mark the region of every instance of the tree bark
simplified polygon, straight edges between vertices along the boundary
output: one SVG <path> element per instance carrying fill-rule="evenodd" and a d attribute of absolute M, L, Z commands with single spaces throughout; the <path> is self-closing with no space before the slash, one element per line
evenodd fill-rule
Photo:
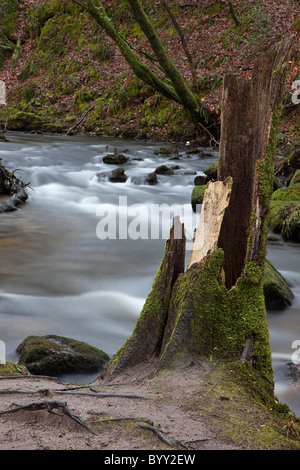
<path fill-rule="evenodd" d="M 280 104 L 281 85 L 286 62 L 285 57 L 291 46 L 291 38 L 287 35 L 276 48 L 272 48 L 257 60 L 254 67 L 251 80 L 240 79 L 233 75 L 226 75 L 224 82 L 224 87 L 221 120 L 222 133 L 219 152 L 218 179 L 223 180 L 230 176 L 234 179 L 230 203 L 223 222 L 218 246 L 224 249 L 225 256 L 226 287 L 230 288 L 234 285 L 241 274 L 246 256 L 251 259 L 259 255 L 259 251 L 262 247 L 260 240 L 268 205 L 274 173 L 272 155 L 267 155 L 273 151 L 277 141 L 278 110 L 274 109 Z M 269 170 L 265 169 L 263 179 L 259 177 L 258 171 L 262 170 L 262 165 L 269 165 Z M 250 233 L 253 238 L 251 249 L 247 246 Z M 251 216 L 255 219 L 256 223 L 250 222 Z M 228 236 L 231 232 L 235 236 Z M 273 128 L 271 133 L 272 121 Z"/>
<path fill-rule="evenodd" d="M 276 143 L 276 127 L 278 120 L 283 74 L 292 44 L 292 39 L 289 35 L 257 60 L 251 81 L 230 76 L 225 77 L 222 111 L 222 123 L 218 181 L 210 183 L 206 189 L 200 218 L 188 267 L 184 270 L 184 236 L 174 239 L 175 228 L 180 226 L 179 219 L 175 220 L 162 262 L 133 334 L 108 365 L 103 376 L 110 377 L 137 364 L 155 364 L 157 370 L 170 367 L 189 358 L 230 361 L 246 364 L 262 376 L 271 392 L 273 384 L 273 373 L 263 287 L 267 227 L 265 218 L 272 190 Z"/>

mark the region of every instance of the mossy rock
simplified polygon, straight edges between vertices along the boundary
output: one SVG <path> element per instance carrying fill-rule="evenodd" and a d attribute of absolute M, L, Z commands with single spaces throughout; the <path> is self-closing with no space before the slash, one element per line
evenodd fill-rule
<path fill-rule="evenodd" d="M 103 163 L 108 164 L 115 164 L 115 165 L 127 163 L 129 159 L 128 157 L 121 153 L 117 153 L 113 154 L 109 154 L 103 157 Z"/>
<path fill-rule="evenodd" d="M 298 242 L 300 242 L 300 170 L 297 170 L 293 176 L 288 187 L 284 187 L 276 190 L 272 195 L 270 203 L 270 209 L 268 219 L 269 228 L 275 232 L 281 233 L 284 238 Z"/>
<path fill-rule="evenodd" d="M 215 162 L 207 167 L 204 171 L 205 175 L 207 175 L 208 179 L 211 180 L 216 180 L 217 178 L 218 166 L 218 162 Z"/>
<path fill-rule="evenodd" d="M 174 174 L 174 170 L 166 165 L 161 165 L 155 169 L 155 173 L 157 174 L 166 175 L 172 175 Z"/>
<path fill-rule="evenodd" d="M 29 132 L 34 131 L 39 131 L 53 133 L 59 133 L 63 131 L 63 127 L 61 124 L 48 122 L 46 118 L 34 113 L 21 111 L 17 111 L 14 115 L 9 116 L 8 123 L 8 127 L 10 130 L 27 131 Z"/>
<path fill-rule="evenodd" d="M 195 186 L 192 192 L 191 201 L 192 208 L 195 213 L 198 204 L 202 204 L 206 187 L 206 184 L 204 185 Z"/>
<path fill-rule="evenodd" d="M 109 176 L 109 181 L 112 182 L 121 183 L 125 183 L 127 180 L 127 176 L 125 173 L 125 172 L 124 168 L 118 168 L 114 170 L 113 170 Z"/>
<path fill-rule="evenodd" d="M 270 310 L 276 310 L 283 309 L 291 305 L 294 299 L 294 295 L 290 287 L 284 278 L 274 267 L 270 262 L 271 261 L 266 260 L 265 268 L 264 273 L 264 278 L 263 287 L 265 299 L 266 308 Z"/>
<path fill-rule="evenodd" d="M 55 335 L 48 335 L 44 336 L 29 336 L 18 346 L 17 351 L 19 355 L 19 362 L 25 365 L 29 372 L 39 375 L 52 375 L 56 376 L 62 374 L 74 372 L 93 372 L 100 371 L 109 360 L 109 356 L 104 352 L 83 342 L 78 341 L 73 339 Z"/>
<path fill-rule="evenodd" d="M 156 149 L 154 152 L 155 155 L 161 155 L 159 154 L 165 155 L 169 155 L 173 153 L 171 148 L 166 147 L 163 147 Z"/>

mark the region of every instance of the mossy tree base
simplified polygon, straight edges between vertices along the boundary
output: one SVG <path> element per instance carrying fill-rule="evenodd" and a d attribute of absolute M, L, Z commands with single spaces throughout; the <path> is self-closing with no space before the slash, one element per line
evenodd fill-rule
<path fill-rule="evenodd" d="M 267 231 L 266 216 L 273 185 L 273 172 L 276 146 L 275 141 L 282 82 L 285 65 L 291 49 L 292 37 L 286 37 L 257 61 L 254 68 L 252 80 L 235 79 L 231 76 L 225 78 L 222 111 L 222 126 L 218 177 L 218 181 L 209 183 L 205 192 L 202 209 L 189 265 L 184 270 L 184 235 L 180 236 L 181 222 L 175 218 L 163 259 L 150 292 L 132 335 L 107 366 L 103 377 L 110 377 L 137 365 L 154 367 L 156 371 L 172 367 L 178 363 L 199 359 L 233 362 L 254 371 L 260 376 L 268 394 L 273 394 L 273 373 L 263 287 Z M 239 151 L 242 143 L 243 154 Z"/>

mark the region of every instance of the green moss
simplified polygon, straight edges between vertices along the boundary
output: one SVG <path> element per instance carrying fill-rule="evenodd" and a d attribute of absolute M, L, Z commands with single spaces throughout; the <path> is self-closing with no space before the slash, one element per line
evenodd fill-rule
<path fill-rule="evenodd" d="M 19 17 L 18 10 L 19 4 L 18 0 L 2 0 L 1 3 L 0 27 L 0 30 L 12 41 L 14 37 L 19 23 Z"/>
<path fill-rule="evenodd" d="M 62 132 L 63 126 L 59 123 L 53 123 L 47 120 L 47 118 L 42 115 L 30 112 L 18 111 L 16 113 L 11 115 L 9 119 L 8 125 L 11 130 L 30 131 L 34 131 L 41 130 L 44 132 Z"/>
<path fill-rule="evenodd" d="M 206 174 L 210 180 L 215 179 L 213 180 L 217 179 L 218 163 L 219 162 L 216 162 L 210 165 L 204 170 L 204 174 Z"/>
<path fill-rule="evenodd" d="M 294 24 L 292 28 L 292 29 L 296 31 L 300 30 L 300 18 L 298 18 Z"/>
<path fill-rule="evenodd" d="M 65 372 L 69 372 L 87 370 L 85 371 L 99 370 L 109 358 L 104 352 L 83 342 L 77 341 L 71 338 L 67 338 L 55 335 L 47 335 L 43 337 L 39 336 L 29 336 L 18 346 L 17 351 L 20 357 L 20 362 L 26 365 L 30 372 L 40 374 L 60 374 Z"/>
<path fill-rule="evenodd" d="M 267 260 L 265 264 L 264 275 L 264 279 L 263 286 L 266 305 L 267 309 L 281 309 L 291 305 L 294 299 L 294 295 L 288 284 L 283 277 L 274 267 L 271 263 Z"/>
<path fill-rule="evenodd" d="M 285 428 L 287 423 L 294 419 L 294 428 L 299 434 L 299 421 L 290 411 L 287 406 L 279 402 L 274 395 L 269 393 L 265 386 L 265 379 L 246 363 L 239 363 L 230 361 L 210 363 L 206 365 L 207 372 L 200 375 L 204 385 L 202 389 L 203 393 L 200 398 L 194 397 L 192 401 L 182 404 L 188 408 L 192 406 L 194 411 L 203 419 L 207 421 L 210 428 L 215 430 L 218 437 L 230 442 L 240 449 L 271 450 L 295 450 L 300 448 L 299 439 L 286 435 Z"/>
<path fill-rule="evenodd" d="M 191 197 L 191 203 L 193 211 L 196 212 L 197 206 L 198 205 L 202 204 L 206 187 L 206 185 L 198 185 L 200 186 L 195 186 L 193 189 Z"/>
<path fill-rule="evenodd" d="M 288 187 L 280 188 L 273 193 L 271 199 L 268 220 L 269 227 L 275 232 L 281 233 L 284 238 L 299 242 L 300 240 L 300 170 L 297 170 L 292 178 Z"/>
<path fill-rule="evenodd" d="M 288 186 L 292 187 L 296 186 L 297 187 L 299 191 L 298 190 L 299 200 L 300 198 L 300 169 L 298 169 L 294 174 L 290 182 L 290 185 Z"/>
<path fill-rule="evenodd" d="M 30 375 L 30 373 L 26 367 L 22 364 L 20 364 L 13 362 L 7 362 L 4 364 L 0 364 L 0 377 L 9 376 Z"/>

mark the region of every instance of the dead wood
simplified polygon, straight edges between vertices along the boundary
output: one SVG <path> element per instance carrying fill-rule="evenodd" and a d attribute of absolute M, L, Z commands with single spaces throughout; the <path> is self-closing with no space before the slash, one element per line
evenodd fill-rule
<path fill-rule="evenodd" d="M 80 392 L 65 390 L 47 389 L 31 390 L 9 389 L 0 389 L 0 395 L 13 394 L 29 394 L 33 395 L 40 394 L 45 395 L 58 394 L 81 395 L 85 396 L 101 398 L 114 397 L 118 398 L 139 399 L 143 399 L 147 400 L 151 398 L 139 395 L 116 394 L 108 393 L 110 394 L 104 393 L 100 393 Z"/>
<path fill-rule="evenodd" d="M 135 424 L 144 429 L 151 431 L 158 436 L 159 439 L 163 442 L 171 447 L 176 447 L 180 446 L 185 448 L 186 449 L 190 448 L 183 443 L 177 440 L 166 437 L 161 430 L 157 427 L 149 425 L 141 424 L 143 423 L 136 422 Z"/>
<path fill-rule="evenodd" d="M 31 403 L 27 405 L 19 405 L 14 408 L 0 412 L 0 415 L 3 415 L 15 413 L 19 413 L 23 411 L 36 412 L 41 410 L 45 410 L 51 413 L 56 414 L 61 416 L 64 415 L 75 421 L 78 424 L 94 434 L 95 433 L 82 418 L 75 413 L 70 410 L 65 402 L 51 401 L 45 402 L 37 402 Z"/>
<path fill-rule="evenodd" d="M 68 130 L 67 135 L 71 135 L 74 129 L 78 127 L 83 121 L 90 112 L 94 109 L 95 105 L 93 105 L 93 106 L 89 108 L 78 122 Z"/>

